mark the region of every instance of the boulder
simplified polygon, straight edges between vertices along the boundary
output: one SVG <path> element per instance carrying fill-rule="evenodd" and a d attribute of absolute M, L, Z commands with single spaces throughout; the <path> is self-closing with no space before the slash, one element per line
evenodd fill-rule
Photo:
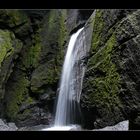
<path fill-rule="evenodd" d="M 1 119 L 0 120 L 0 131 L 17 131 L 18 129 L 16 125 L 14 125 L 16 124 L 12 122 L 8 123 L 7 123 Z"/>
<path fill-rule="evenodd" d="M 129 129 L 129 121 L 127 120 L 125 121 L 119 122 L 119 123 L 113 126 L 108 126 L 104 128 L 98 129 L 93 129 L 93 131 L 128 131 Z"/>

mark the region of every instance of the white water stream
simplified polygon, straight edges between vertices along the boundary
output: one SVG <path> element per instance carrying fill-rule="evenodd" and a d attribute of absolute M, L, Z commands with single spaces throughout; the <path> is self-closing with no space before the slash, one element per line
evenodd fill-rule
<path fill-rule="evenodd" d="M 57 102 L 55 118 L 54 122 L 54 126 L 43 130 L 71 130 L 71 129 L 76 127 L 75 123 L 78 115 L 80 116 L 79 105 L 81 90 L 82 89 L 77 89 L 75 85 L 77 84 L 77 74 L 75 64 L 76 66 L 78 54 L 79 50 L 78 50 L 83 44 L 82 40 L 77 40 L 78 37 L 81 32 L 82 32 L 83 28 L 81 28 L 75 33 L 71 36 L 69 44 L 67 50 L 63 66 L 63 68 L 61 76 L 60 86 L 58 98 Z M 80 81 L 81 82 L 82 78 Z M 81 84 L 80 82 L 79 84 Z"/>

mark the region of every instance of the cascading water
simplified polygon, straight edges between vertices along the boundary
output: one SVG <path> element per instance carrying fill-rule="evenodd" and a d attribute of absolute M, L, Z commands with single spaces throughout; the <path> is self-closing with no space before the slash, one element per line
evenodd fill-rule
<path fill-rule="evenodd" d="M 75 33 L 71 36 L 64 62 L 63 67 L 60 84 L 59 93 L 57 102 L 55 118 L 54 123 L 54 127 L 52 127 L 44 130 L 68 130 L 71 128 L 72 124 L 73 126 L 78 123 L 78 120 L 80 120 L 80 107 L 79 109 L 80 96 L 82 87 L 82 83 L 85 69 L 82 62 L 82 58 L 85 54 L 86 51 L 85 51 L 83 46 L 85 46 L 84 43 L 84 33 L 82 32 L 84 28 L 81 28 Z M 82 34 L 82 35 L 79 34 L 83 33 Z"/>
<path fill-rule="evenodd" d="M 75 119 L 77 113 L 76 113 L 79 101 L 79 98 L 77 94 L 75 88 L 74 90 L 75 79 L 74 75 L 75 71 L 74 67 L 76 62 L 76 57 L 77 55 L 75 51 L 74 53 L 74 48 L 76 40 L 78 36 L 83 29 L 84 28 L 80 28 L 76 33 L 72 35 L 69 43 L 66 55 L 63 67 L 62 75 L 61 80 L 60 88 L 57 105 L 55 119 L 54 125 L 57 126 L 61 126 L 68 125 L 74 123 Z"/>

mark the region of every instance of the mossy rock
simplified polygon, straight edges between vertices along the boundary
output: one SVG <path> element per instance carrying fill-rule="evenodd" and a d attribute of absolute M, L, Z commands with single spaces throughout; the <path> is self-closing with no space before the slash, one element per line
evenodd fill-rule
<path fill-rule="evenodd" d="M 0 30 L 0 98 L 2 99 L 4 97 L 5 89 L 5 85 L 12 71 L 12 69 L 14 65 L 12 62 L 14 62 L 12 61 L 18 57 L 18 54 L 22 47 L 22 43 L 18 40 L 15 37 L 13 33 L 7 30 Z"/>
<path fill-rule="evenodd" d="M 4 10 L 0 10 L 0 16 L 1 16 L 0 20 L 0 24 L 2 24 L 3 23 L 12 28 L 12 27 L 17 26 L 28 21 L 27 17 L 24 13 L 23 11 L 19 10 L 12 10 L 6 9 Z"/>
<path fill-rule="evenodd" d="M 90 92 L 89 99 L 91 104 L 96 104 L 96 106 L 103 106 L 109 109 L 115 107 L 115 106 L 119 106 L 121 105 L 118 97 L 120 85 L 120 76 L 117 72 L 117 70 L 115 64 L 113 64 L 112 59 L 113 46 L 114 47 L 115 47 L 117 43 L 116 40 L 114 33 L 110 38 L 105 45 L 105 47 L 103 48 L 93 56 L 90 60 L 88 64 L 89 66 L 93 66 L 92 69 L 95 73 L 94 78 L 89 79 L 88 83 L 93 87 L 93 91 Z M 99 75 L 95 74 L 97 73 L 101 74 Z"/>
<path fill-rule="evenodd" d="M 1 66 L 2 61 L 3 62 L 5 58 L 9 56 L 14 50 L 13 46 L 12 45 L 12 40 L 13 36 L 12 38 L 13 34 L 12 33 L 7 30 L 8 31 L 4 30 L 0 30 L 0 68 Z"/>
<path fill-rule="evenodd" d="M 41 51 L 41 47 L 42 47 L 40 38 L 40 34 L 37 32 L 33 37 L 32 42 L 35 42 L 31 45 L 33 46 L 27 46 L 29 47 L 25 49 L 25 53 L 26 52 L 23 56 L 23 63 L 26 69 L 33 68 L 31 69 L 35 69 L 39 64 L 40 57 Z"/>
<path fill-rule="evenodd" d="M 64 49 L 66 41 L 68 37 L 68 35 L 65 21 L 67 16 L 67 11 L 65 10 L 56 11 L 58 10 L 52 10 L 43 21 L 44 23 L 40 29 L 40 36 L 41 36 L 39 45 L 41 49 L 35 53 L 39 53 L 36 56 L 40 55 L 38 60 L 39 64 L 33 73 L 31 81 L 31 88 L 33 92 L 38 93 L 42 93 L 46 91 L 47 89 L 44 87 L 49 87 L 54 85 L 54 88 L 60 77 L 61 70 L 63 62 L 64 56 Z"/>
<path fill-rule="evenodd" d="M 91 105 L 100 106 L 108 108 L 110 111 L 114 106 L 118 105 L 119 107 L 121 104 L 118 97 L 120 85 L 120 76 L 118 72 L 117 74 L 117 69 L 115 65 L 112 60 L 113 59 L 112 57 L 114 49 L 118 44 L 117 41 L 115 34 L 113 34 L 113 31 L 108 33 L 111 34 L 111 35 L 107 41 L 108 42 L 104 42 L 102 38 L 103 38 L 103 31 L 106 25 L 106 23 L 104 20 L 103 15 L 103 11 L 101 10 L 96 10 L 96 12 L 95 16 L 93 20 L 93 33 L 91 49 L 90 51 L 95 54 L 89 59 L 87 66 L 88 64 L 88 66 L 86 74 L 88 78 L 88 81 L 86 81 L 86 86 L 89 87 L 87 93 L 89 95 L 88 98 Z"/>
<path fill-rule="evenodd" d="M 98 126 L 99 128 L 104 127 L 107 125 L 112 125 L 129 117 L 131 113 L 130 112 L 139 105 L 139 88 L 136 88 L 139 81 L 138 76 L 139 78 L 139 62 L 137 64 L 136 60 L 139 60 L 139 51 L 138 47 L 139 41 L 138 42 L 140 28 L 139 27 L 139 16 L 140 10 L 111 10 L 109 9 L 105 10 L 97 10 L 93 22 L 93 30 L 92 43 L 90 51 L 90 56 L 88 62 L 83 84 L 83 91 L 81 100 L 81 104 L 88 115 L 88 111 L 90 112 L 89 117 L 87 114 L 85 119 L 89 119 L 89 123 L 90 121 L 93 126 L 89 125 L 93 128 Z M 98 125 L 94 126 L 95 120 Z M 95 119 L 90 119 L 93 117 Z M 100 122 L 97 121 L 100 120 Z"/>
<path fill-rule="evenodd" d="M 6 108 L 5 114 L 8 119 L 15 121 L 17 119 L 19 111 L 20 106 L 22 103 L 27 101 L 28 97 L 28 88 L 30 83 L 26 77 L 26 75 L 19 70 L 20 71 L 16 71 L 16 75 L 14 75 L 14 79 L 12 80 L 10 84 L 12 86 L 8 87 L 7 87 L 6 91 L 7 93 L 5 99 L 6 103 L 6 107 L 5 110 Z"/>

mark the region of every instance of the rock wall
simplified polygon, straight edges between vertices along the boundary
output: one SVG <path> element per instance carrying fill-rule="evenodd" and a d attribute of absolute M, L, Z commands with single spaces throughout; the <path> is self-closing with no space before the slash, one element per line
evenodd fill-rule
<path fill-rule="evenodd" d="M 60 77 L 62 67 L 66 50 L 69 40 L 71 33 L 75 31 L 83 25 L 92 13 L 92 10 L 87 12 L 87 17 L 83 16 L 83 10 L 74 9 L 70 9 L 66 10 L 67 9 L 58 9 L 54 10 L 0 10 L 0 116 L 8 121 L 12 121 L 16 123 L 17 126 L 29 126 L 41 124 L 49 124 L 53 119 L 53 109 Z"/>
<path fill-rule="evenodd" d="M 93 26 L 92 43 L 86 71 L 83 84 L 83 90 L 81 100 L 81 105 L 83 110 L 83 114 L 85 118 L 84 124 L 88 129 L 95 128 L 102 128 L 108 125 L 112 125 L 116 124 L 121 121 L 126 120 L 130 120 L 130 129 L 140 129 L 139 118 L 140 95 L 139 92 L 140 91 L 139 84 L 139 71 L 140 65 L 139 60 L 139 47 L 140 17 L 140 10 L 117 10 L 113 9 L 111 10 L 107 9 L 105 10 L 96 10 L 95 17 L 93 21 Z"/>

